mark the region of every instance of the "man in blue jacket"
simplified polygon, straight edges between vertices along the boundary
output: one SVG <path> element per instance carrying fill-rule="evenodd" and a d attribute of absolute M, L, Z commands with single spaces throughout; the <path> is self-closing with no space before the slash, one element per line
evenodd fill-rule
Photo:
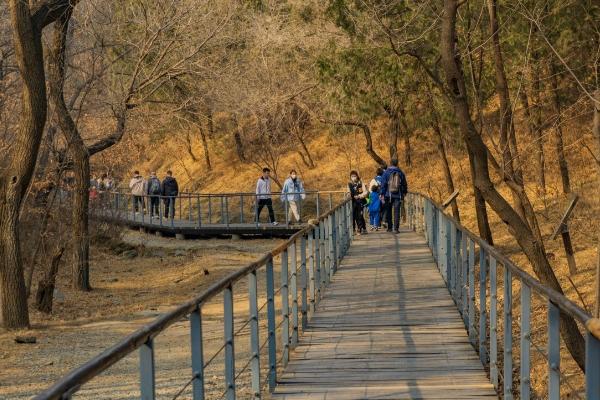
<path fill-rule="evenodd" d="M 395 233 L 399 233 L 400 217 L 401 206 L 404 198 L 408 191 L 407 183 L 405 175 L 402 170 L 398 167 L 398 159 L 392 159 L 390 165 L 385 171 L 382 177 L 381 195 L 386 209 L 387 231 L 391 232 L 393 228 Z M 392 212 L 393 214 L 393 226 L 392 223 Z"/>

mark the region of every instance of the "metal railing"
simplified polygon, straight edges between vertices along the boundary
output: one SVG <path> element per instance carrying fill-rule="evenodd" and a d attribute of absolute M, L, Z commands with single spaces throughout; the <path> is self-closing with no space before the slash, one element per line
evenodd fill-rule
<path fill-rule="evenodd" d="M 564 376 L 561 372 L 560 320 L 563 313 L 574 318 L 585 330 L 585 375 L 583 384 L 587 400 L 600 400 L 600 322 L 561 294 L 547 287 L 521 269 L 495 248 L 465 228 L 452 217 L 444 213 L 443 209 L 429 198 L 420 194 L 412 193 L 407 196 L 407 210 L 409 227 L 423 233 L 462 317 L 472 345 L 478 350 L 482 364 L 489 368 L 490 381 L 505 399 L 512 399 L 514 394 L 518 394 L 520 399 L 527 400 L 535 396 L 531 384 L 531 351 L 533 350 L 547 361 L 547 383 L 544 390 L 548 394 L 542 398 L 557 400 L 561 397 L 561 383 L 569 387 L 571 397 L 583 399 L 582 395 L 570 382 L 571 376 Z M 532 295 L 539 296 L 547 308 L 547 341 L 545 350 L 532 340 Z M 515 307 L 513 292 L 513 281 L 520 281 L 520 305 Z M 502 296 L 498 298 L 499 278 L 503 272 Z M 513 318 L 513 308 L 519 308 L 519 318 Z M 514 340 L 513 329 L 519 333 L 518 341 Z M 513 368 L 516 362 L 520 363 L 517 370 Z M 477 302 L 476 291 L 480 297 Z M 502 320 L 500 327 L 498 319 Z"/>
<path fill-rule="evenodd" d="M 153 225 L 174 227 L 180 224 L 200 228 L 204 227 L 256 226 L 271 222 L 268 206 L 260 206 L 260 196 L 253 193 L 194 193 L 184 192 L 175 197 L 156 195 L 137 196 L 122 191 L 100 192 L 96 199 L 90 200 L 90 210 L 94 214 Z M 282 202 L 282 193 L 276 192 L 270 196 L 275 221 L 287 227 L 296 222 L 291 210 L 292 204 L 288 197 L 298 197 L 298 201 L 293 204 L 297 209 L 302 222 L 319 217 L 324 210 L 331 211 L 336 204 L 345 199 L 347 193 L 343 191 L 309 191 L 301 193 L 286 193 Z"/>
<path fill-rule="evenodd" d="M 244 371 L 250 370 L 251 399 L 260 399 L 266 385 L 272 392 L 277 382 L 277 367 L 286 365 L 289 357 L 289 350 L 297 346 L 300 333 L 306 329 L 324 290 L 351 244 L 353 232 L 351 202 L 345 200 L 318 218 L 318 224 L 305 227 L 284 243 L 254 262 L 218 281 L 197 297 L 164 314 L 65 376 L 44 392 L 36 396 L 35 400 L 69 399 L 87 383 L 127 356 L 137 351 L 139 355 L 139 389 L 141 399 L 156 399 L 155 338 L 172 325 L 184 318 L 189 320 L 191 347 L 191 367 L 186 383 L 170 398 L 177 399 L 185 390 L 192 390 L 189 396 L 195 400 L 207 398 L 205 387 L 207 382 L 205 371 L 210 364 L 216 362 L 219 354 L 223 356 L 225 383 L 222 388 L 221 398 L 236 399 L 236 381 Z M 222 344 L 213 356 L 205 357 L 204 349 L 207 338 L 203 335 L 203 307 L 218 295 L 223 295 L 223 329 Z M 241 295 L 247 299 L 249 313 L 241 325 L 234 330 L 234 284 L 247 278 L 247 292 Z M 243 367 L 236 369 L 235 346 L 239 346 L 243 330 L 248 330 L 249 351 Z M 258 270 L 264 270 L 266 282 L 263 304 L 259 305 Z M 279 285 L 275 284 L 275 256 L 280 256 Z M 260 376 L 265 369 L 261 367 L 265 361 L 260 355 L 263 348 L 267 350 L 266 360 L 266 377 Z M 259 313 L 266 308 L 266 324 L 259 320 Z M 259 342 L 261 327 L 267 331 L 266 340 Z M 276 295 L 281 296 L 279 315 L 276 314 Z"/>

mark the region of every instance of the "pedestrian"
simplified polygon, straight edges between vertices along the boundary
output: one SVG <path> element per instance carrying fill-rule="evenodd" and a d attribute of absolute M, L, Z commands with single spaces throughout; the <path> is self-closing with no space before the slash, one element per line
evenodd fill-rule
<path fill-rule="evenodd" d="M 381 189 L 381 195 L 385 203 L 386 210 L 387 228 L 388 232 L 394 231 L 395 233 L 399 233 L 400 218 L 400 213 L 402 206 L 403 200 L 408 191 L 407 181 L 404 173 L 398 166 L 398 160 L 395 158 L 391 160 L 391 164 L 385 171 L 382 177 L 383 181 Z"/>
<path fill-rule="evenodd" d="M 350 171 L 350 181 L 348 185 L 352 201 L 353 215 L 353 228 L 358 235 L 365 234 L 367 233 L 366 229 L 366 225 L 363 213 L 363 209 L 366 203 L 366 198 L 368 195 L 367 189 L 360 179 L 357 171 Z"/>
<path fill-rule="evenodd" d="M 381 190 L 383 179 L 384 168 L 380 167 L 377 167 L 376 172 L 374 177 L 369 184 L 369 188 L 372 188 L 373 186 L 377 186 L 379 191 Z M 380 199 L 380 214 L 379 218 L 380 222 L 380 228 L 382 224 L 386 225 L 385 220 L 385 209 L 384 200 Z"/>
<path fill-rule="evenodd" d="M 300 211 L 301 209 L 301 201 L 305 199 L 306 196 L 302 181 L 298 178 L 296 170 L 292 169 L 290 172 L 289 176 L 284 183 L 281 195 L 281 201 L 285 204 L 287 201 L 288 213 L 288 221 L 291 221 L 293 215 L 297 223 L 301 221 Z"/>
<path fill-rule="evenodd" d="M 143 198 L 146 194 L 146 180 L 138 173 L 140 172 L 136 170 L 133 177 L 130 181 L 129 186 L 133 199 L 134 210 L 136 214 L 144 211 L 144 198 Z"/>
<path fill-rule="evenodd" d="M 162 185 L 155 172 L 151 172 L 150 177 L 148 181 L 147 188 L 148 186 L 147 195 L 149 196 L 150 210 L 150 218 L 159 218 L 160 214 L 160 197 L 162 194 Z"/>
<path fill-rule="evenodd" d="M 381 202 L 379 190 L 379 185 L 373 185 L 370 189 L 369 199 L 370 197 L 368 208 L 369 212 L 370 226 L 371 230 L 379 230 L 381 226 Z"/>
<path fill-rule="evenodd" d="M 177 181 L 173 176 L 172 170 L 168 170 L 164 179 L 162 183 L 162 193 L 164 201 L 164 205 L 165 211 L 163 215 L 172 219 L 174 218 L 175 212 L 175 200 L 179 193 L 179 189 Z"/>
<path fill-rule="evenodd" d="M 256 197 L 257 201 L 256 208 L 256 219 L 258 223 L 260 220 L 260 216 L 262 209 L 266 206 L 268 210 L 270 222 L 274 225 L 278 225 L 278 223 L 276 222 L 272 204 L 271 193 L 271 189 L 270 168 L 265 167 L 262 174 L 259 178 L 257 182 L 256 189 Z"/>

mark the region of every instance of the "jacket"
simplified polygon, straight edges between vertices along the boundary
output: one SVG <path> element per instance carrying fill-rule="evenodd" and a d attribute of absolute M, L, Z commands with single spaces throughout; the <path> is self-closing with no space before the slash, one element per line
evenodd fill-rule
<path fill-rule="evenodd" d="M 146 181 L 141 175 L 138 175 L 133 177 L 130 181 L 129 186 L 130 189 L 132 194 L 136 196 L 142 196 L 146 195 L 147 192 Z"/>
<path fill-rule="evenodd" d="M 147 194 L 150 195 L 161 195 L 162 193 L 162 185 L 160 181 L 157 177 L 153 176 L 150 178 L 149 179 L 147 185 Z M 155 180 L 158 184 L 158 192 L 152 193 L 152 187 Z"/>
<path fill-rule="evenodd" d="M 358 181 L 355 183 L 350 181 L 348 185 L 350 193 L 353 202 L 361 202 L 359 203 L 364 204 L 366 203 L 365 199 L 368 195 L 369 194 L 366 187 L 362 182 L 363 181 Z M 355 199 L 355 195 L 359 197 L 359 199 Z"/>
<path fill-rule="evenodd" d="M 369 196 L 370 200 L 368 207 L 370 213 L 376 213 L 380 211 L 381 207 L 381 201 L 377 192 L 371 192 Z"/>
<path fill-rule="evenodd" d="M 297 177 L 295 182 L 291 177 L 288 177 L 284 183 L 282 190 L 281 197 L 281 202 L 290 201 L 295 201 L 304 200 L 306 197 L 305 192 L 302 181 Z"/>
<path fill-rule="evenodd" d="M 261 176 L 258 180 L 257 182 L 256 189 L 257 198 L 260 200 L 265 199 L 270 199 L 271 197 L 271 179 L 269 178 L 265 179 L 265 178 Z"/>
<path fill-rule="evenodd" d="M 374 178 L 373 178 L 369 184 L 368 188 L 367 188 L 370 193 L 373 186 L 378 186 L 380 190 L 381 189 L 382 183 L 382 176 L 379 176 L 379 175 Z"/>
<path fill-rule="evenodd" d="M 394 166 L 389 166 L 385 171 L 382 177 L 382 181 L 383 180 L 380 192 L 383 195 L 387 198 L 399 199 L 403 199 L 406 195 L 408 191 L 407 181 L 405 175 L 401 169 Z M 393 173 L 400 173 L 400 189 L 398 193 L 390 193 L 388 183 L 390 178 Z"/>
<path fill-rule="evenodd" d="M 162 183 L 162 195 L 164 196 L 173 197 L 177 196 L 179 191 L 178 184 L 175 178 L 174 178 L 170 176 L 166 176 Z"/>

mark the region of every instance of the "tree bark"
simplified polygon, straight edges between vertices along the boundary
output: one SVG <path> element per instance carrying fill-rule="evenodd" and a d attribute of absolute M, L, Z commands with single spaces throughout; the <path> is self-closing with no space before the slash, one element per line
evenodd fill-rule
<path fill-rule="evenodd" d="M 592 131 L 596 146 L 596 153 L 595 158 L 597 169 L 597 191 L 596 196 L 599 195 L 598 191 L 600 191 L 600 89 L 595 91 L 595 104 L 593 104 L 594 110 L 593 126 Z M 598 243 L 597 251 L 596 282 L 596 293 L 595 316 L 596 318 L 600 318 L 600 229 L 597 233 L 598 237 L 597 239 Z"/>
<path fill-rule="evenodd" d="M 558 70 L 554 62 L 550 62 L 550 70 L 552 95 L 551 97 L 554 110 L 556 117 L 554 122 L 555 142 L 555 149 L 559 166 L 563 191 L 564 195 L 571 192 L 569 171 L 564 149 L 562 122 L 562 109 L 559 85 Z"/>
<path fill-rule="evenodd" d="M 544 140 L 542 126 L 541 90 L 539 52 L 535 49 L 533 49 L 531 58 L 530 77 L 532 88 L 531 93 L 532 101 L 531 108 L 533 119 L 534 134 L 533 139 L 536 146 L 537 172 L 537 180 L 540 192 L 544 197 L 546 193 L 545 160 L 544 145 Z"/>
<path fill-rule="evenodd" d="M 405 110 L 402 105 L 400 108 L 400 112 L 401 120 L 400 118 L 401 127 L 403 132 L 403 136 L 405 155 L 405 165 L 409 168 L 412 164 L 412 152 L 410 138 L 410 131 L 408 125 L 406 121 L 406 114 Z"/>
<path fill-rule="evenodd" d="M 536 274 L 542 283 L 563 294 L 562 289 L 548 261 L 543 242 L 537 240 L 530 227 L 502 196 L 495 188 L 489 174 L 488 157 L 488 150 L 481 137 L 476 130 L 471 118 L 464 76 L 458 50 L 455 25 L 458 6 L 458 0 L 444 0 L 444 13 L 442 17 L 442 28 L 440 45 L 442 64 L 446 74 L 446 80 L 464 141 L 474 155 L 475 181 L 486 201 L 511 229 L 517 242 L 531 263 Z M 562 312 L 560 326 L 563 339 L 571 354 L 582 370 L 585 370 L 585 342 L 574 319 L 569 315 Z"/>
<path fill-rule="evenodd" d="M 326 123 L 331 123 L 335 125 L 353 126 L 361 129 L 365 138 L 366 144 L 366 151 L 377 164 L 384 168 L 388 167 L 386 163 L 373 148 L 371 131 L 369 125 L 358 121 L 351 120 L 337 121 L 329 121 L 321 119 L 321 122 Z"/>
<path fill-rule="evenodd" d="M 301 146 L 305 153 L 300 152 L 299 152 L 302 156 L 302 158 L 305 163 L 309 169 L 314 169 L 315 167 L 315 163 L 309 150 L 301 134 L 296 134 L 297 138 Z M 304 157 L 304 153 L 306 156 L 307 157 Z"/>
<path fill-rule="evenodd" d="M 199 125 L 199 131 L 202 142 L 206 167 L 208 171 L 212 171 L 212 166 L 211 164 L 209 148 L 207 136 L 204 130 L 201 125 L 201 121 L 197 121 Z M 209 125 L 212 124 L 212 117 L 209 121 Z M 209 131 L 210 133 L 210 128 Z"/>
<path fill-rule="evenodd" d="M 397 145 L 399 136 L 401 132 L 400 117 L 398 109 L 390 105 L 386 104 L 384 108 L 389 120 L 388 135 L 388 139 L 389 155 L 390 159 L 398 159 L 398 150 Z"/>
<path fill-rule="evenodd" d="M 432 127 L 434 131 L 436 139 L 438 152 L 439 153 L 443 171 L 448 195 L 452 194 L 455 190 L 454 183 L 449 164 L 446 152 L 444 143 L 444 139 L 440 128 L 437 116 L 434 111 L 431 112 L 433 121 L 432 123 Z M 453 215 L 456 220 L 460 222 L 460 217 L 459 208 L 456 200 L 451 203 L 452 211 Z"/>
<path fill-rule="evenodd" d="M 39 281 L 36 296 L 36 308 L 41 312 L 49 314 L 52 312 L 53 302 L 53 297 L 55 286 L 56 276 L 58 271 L 59 263 L 65 249 L 66 248 L 60 247 L 53 257 L 44 277 Z"/>

